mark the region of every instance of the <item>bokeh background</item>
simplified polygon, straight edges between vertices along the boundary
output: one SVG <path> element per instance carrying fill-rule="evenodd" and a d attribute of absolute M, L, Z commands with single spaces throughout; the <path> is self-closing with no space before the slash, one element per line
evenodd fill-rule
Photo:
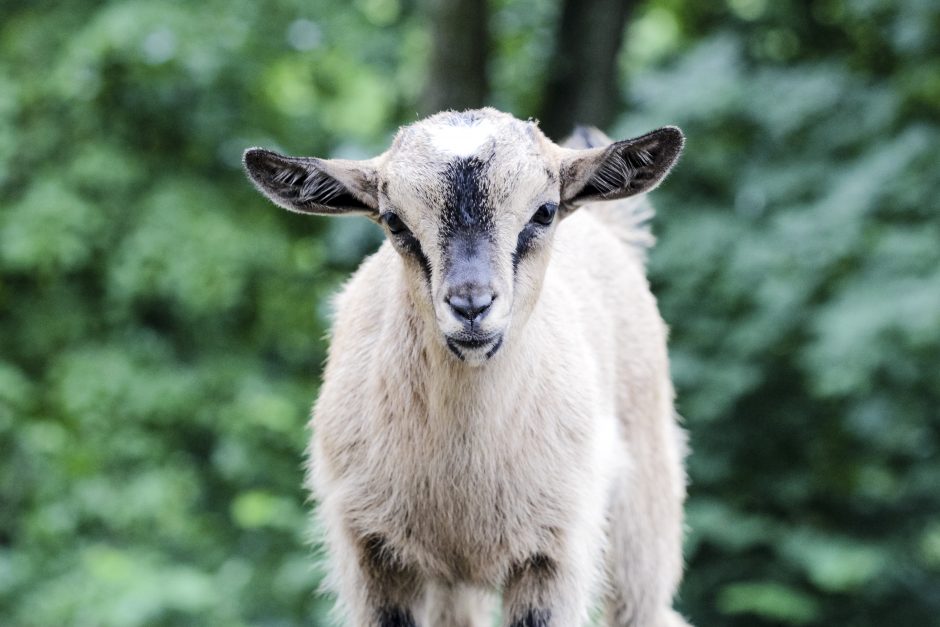
<path fill-rule="evenodd" d="M 558 138 L 576 121 L 598 124 L 619 139 L 668 123 L 681 125 L 689 137 L 684 159 L 655 197 L 659 243 L 650 256 L 650 277 L 668 323 L 680 408 L 691 434 L 688 571 L 678 604 L 697 626 L 839 625 L 865 627 L 940 625 L 940 5 L 934 0 L 489 0 L 205 0 L 197 1 L 0 0 L 0 624 L 7 626 L 323 625 L 330 602 L 314 592 L 322 574 L 312 562 L 301 468 L 306 419 L 325 354 L 330 295 L 381 239 L 366 219 L 307 218 L 276 210 L 255 193 L 240 171 L 240 152 L 252 144 L 319 156 L 367 157 L 384 149 L 396 127 L 434 109 L 491 104 L 522 117 L 535 116 Z"/>

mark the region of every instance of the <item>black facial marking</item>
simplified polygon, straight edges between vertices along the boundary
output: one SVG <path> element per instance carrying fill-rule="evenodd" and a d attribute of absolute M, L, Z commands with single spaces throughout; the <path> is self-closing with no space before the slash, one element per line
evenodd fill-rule
<path fill-rule="evenodd" d="M 484 186 L 486 165 L 481 160 L 475 157 L 456 159 L 449 164 L 445 173 L 447 193 L 445 205 L 442 209 L 442 229 L 445 242 L 454 232 L 487 232 L 493 225 L 493 209 L 489 206 Z"/>
<path fill-rule="evenodd" d="M 453 339 L 447 337 L 446 343 L 449 350 L 462 361 L 466 360 L 465 359 L 464 355 L 461 353 Z"/>
<path fill-rule="evenodd" d="M 416 627 L 416 622 L 410 611 L 396 607 L 379 609 L 379 618 L 378 622 L 380 627 Z"/>
<path fill-rule="evenodd" d="M 544 609 L 529 609 L 524 615 L 513 622 L 511 627 L 550 627 L 550 622 L 551 614 L 550 610 Z"/>
<path fill-rule="evenodd" d="M 419 264 L 429 286 L 431 283 L 431 267 L 429 261 L 416 237 L 409 232 L 398 237 L 398 241 L 399 245 L 405 253 L 413 257 Z"/>
<path fill-rule="evenodd" d="M 448 164 L 445 172 L 446 190 L 441 213 L 440 237 L 443 256 L 443 270 L 446 283 L 454 293 L 487 291 L 492 278 L 490 251 L 493 239 L 494 211 L 489 202 L 486 187 L 486 161 L 476 157 L 454 159 Z"/>
<path fill-rule="evenodd" d="M 488 351 L 486 355 L 486 359 L 490 358 L 498 351 L 501 346 L 503 342 L 503 336 L 500 336 L 499 338 L 492 348 Z"/>
<path fill-rule="evenodd" d="M 537 239 L 542 232 L 538 225 L 529 223 L 525 226 L 518 236 L 517 241 L 517 245 L 512 255 L 513 271 L 515 273 L 520 262 L 530 250 L 532 250 Z"/>

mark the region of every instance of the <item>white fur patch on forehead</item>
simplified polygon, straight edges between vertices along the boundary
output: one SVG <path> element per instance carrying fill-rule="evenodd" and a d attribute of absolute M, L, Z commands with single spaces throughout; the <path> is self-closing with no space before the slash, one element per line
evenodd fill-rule
<path fill-rule="evenodd" d="M 496 127 L 491 120 L 485 119 L 480 119 L 469 125 L 436 124 L 427 128 L 430 140 L 433 146 L 442 152 L 459 157 L 469 157 L 477 153 L 482 146 L 495 136 Z"/>

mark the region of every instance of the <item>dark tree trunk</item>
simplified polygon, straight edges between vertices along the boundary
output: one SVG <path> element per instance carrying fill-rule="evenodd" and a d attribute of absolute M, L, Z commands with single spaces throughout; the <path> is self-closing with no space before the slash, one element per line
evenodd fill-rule
<path fill-rule="evenodd" d="M 426 0 L 432 29 L 432 48 L 427 80 L 422 97 L 421 108 L 423 114 L 430 114 L 447 109 L 477 108 L 483 105 L 487 96 L 487 83 L 488 19 L 487 0 Z"/>
<path fill-rule="evenodd" d="M 541 127 L 550 138 L 559 139 L 569 133 L 575 124 L 590 124 L 604 128 L 611 122 L 621 100 L 617 80 L 617 57 L 623 41 L 625 25 L 637 0 L 565 0 L 556 33 L 555 47 L 550 64 L 539 117 Z"/>

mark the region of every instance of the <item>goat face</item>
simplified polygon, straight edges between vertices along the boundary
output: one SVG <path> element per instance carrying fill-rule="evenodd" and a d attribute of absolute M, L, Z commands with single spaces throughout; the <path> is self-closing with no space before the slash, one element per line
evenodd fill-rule
<path fill-rule="evenodd" d="M 633 140 L 581 151 L 558 147 L 544 136 L 533 121 L 525 122 L 491 109 L 439 114 L 401 129 L 389 150 L 372 160 L 356 161 L 285 157 L 262 149 L 251 149 L 244 154 L 247 172 L 260 191 L 288 210 L 319 214 L 364 214 L 380 224 L 405 262 L 414 296 L 436 323 L 442 341 L 458 359 L 477 366 L 495 355 L 513 329 L 522 326 L 536 302 L 550 255 L 552 236 L 560 221 L 582 202 L 620 198 L 649 190 L 663 178 L 677 158 L 682 145 L 682 134 L 670 127 Z"/>
<path fill-rule="evenodd" d="M 534 301 L 544 268 L 560 202 L 557 159 L 552 145 L 533 124 L 491 111 L 441 114 L 402 130 L 388 152 L 379 191 L 380 219 L 394 245 L 410 265 L 415 282 L 422 282 L 443 341 L 455 356 L 472 364 L 480 364 L 500 350 L 515 316 L 523 317 L 528 304 Z"/>

